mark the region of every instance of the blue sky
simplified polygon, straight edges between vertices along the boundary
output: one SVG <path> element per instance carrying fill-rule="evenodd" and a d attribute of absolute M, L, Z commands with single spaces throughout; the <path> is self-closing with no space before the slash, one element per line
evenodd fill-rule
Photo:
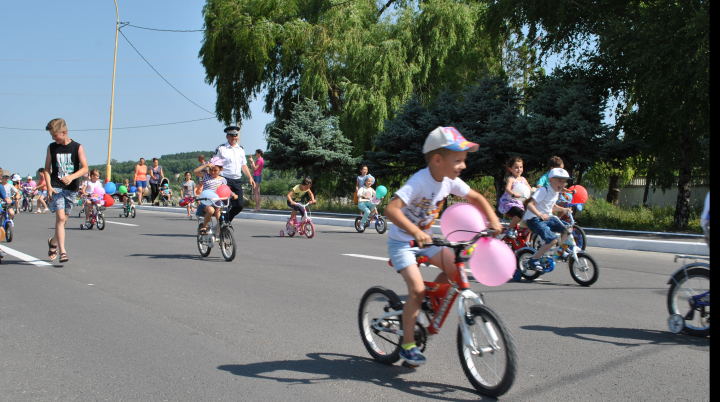
<path fill-rule="evenodd" d="M 44 128 L 48 121 L 59 116 L 67 120 L 71 138 L 83 144 L 90 164 L 106 163 L 107 155 L 116 13 L 113 0 L 23 1 L 3 2 L 0 17 L 0 103 L 0 126 L 42 130 L 37 132 L 0 129 L 0 167 L 25 176 L 44 165 L 46 148 L 51 140 Z M 112 158 L 122 161 L 197 150 L 211 150 L 224 141 L 224 125 L 214 119 L 176 125 L 124 130 L 117 128 L 167 123 L 214 117 L 180 96 L 155 73 L 120 35 L 118 42 L 118 56 L 116 77 Z M 203 33 L 162 33 L 126 27 L 123 32 L 135 46 L 170 83 L 203 108 L 214 111 L 215 89 L 204 81 L 205 74 L 198 57 Z M 141 26 L 169 29 L 201 29 L 203 0 L 167 1 L 118 0 L 121 21 Z M 262 112 L 261 98 L 251 104 L 253 118 L 243 122 L 241 144 L 249 151 L 266 148 L 262 130 L 273 117 Z M 96 128 L 104 130 L 86 132 L 73 130 Z"/>

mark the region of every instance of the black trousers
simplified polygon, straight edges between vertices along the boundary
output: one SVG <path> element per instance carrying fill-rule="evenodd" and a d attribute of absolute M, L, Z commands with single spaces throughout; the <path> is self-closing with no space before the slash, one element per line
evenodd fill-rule
<path fill-rule="evenodd" d="M 158 184 L 156 184 L 150 183 L 151 191 L 151 202 L 153 202 L 154 203 L 159 194 L 159 191 Z"/>
<path fill-rule="evenodd" d="M 242 211 L 244 207 L 243 193 L 242 184 L 242 179 L 235 179 L 225 178 L 228 186 L 234 194 L 238 195 L 238 199 L 234 200 L 231 199 L 231 206 L 228 212 L 228 218 L 231 222 L 236 215 Z"/>

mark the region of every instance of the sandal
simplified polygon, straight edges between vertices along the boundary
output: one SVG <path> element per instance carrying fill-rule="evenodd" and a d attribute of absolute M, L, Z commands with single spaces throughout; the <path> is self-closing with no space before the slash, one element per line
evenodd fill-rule
<path fill-rule="evenodd" d="M 201 235 L 205 235 L 209 234 L 207 232 L 207 226 L 204 226 L 200 228 L 200 233 Z"/>
<path fill-rule="evenodd" d="M 64 263 L 69 261 L 69 259 L 66 253 L 62 253 L 60 254 L 60 258 L 59 262 L 61 263 Z"/>
<path fill-rule="evenodd" d="M 48 252 L 48 256 L 51 261 L 56 259 L 58 256 L 57 250 L 58 246 L 57 245 L 53 245 L 51 244 L 52 238 L 51 238 L 49 239 L 48 240 L 48 246 L 49 248 Z"/>

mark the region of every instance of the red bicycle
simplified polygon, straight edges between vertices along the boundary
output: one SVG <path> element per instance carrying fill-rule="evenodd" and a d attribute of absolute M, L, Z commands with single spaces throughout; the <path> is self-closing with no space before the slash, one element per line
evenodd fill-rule
<path fill-rule="evenodd" d="M 480 394 L 492 397 L 500 396 L 507 392 L 513 384 L 517 370 L 517 355 L 513 338 L 507 325 L 500 315 L 484 303 L 483 299 L 472 291 L 465 270 L 465 264 L 474 251 L 473 243 L 492 234 L 488 232 L 482 232 L 469 242 L 451 242 L 434 238 L 432 245 L 454 249 L 456 272 L 450 283 L 425 282 L 426 292 L 414 330 L 415 342 L 421 351 L 425 350 L 429 336 L 438 334 L 455 300 L 459 296 L 457 311 L 459 321 L 457 335 L 457 348 L 461 364 L 469 381 Z M 360 332 L 364 345 L 373 358 L 384 365 L 398 362 L 403 333 L 402 321 L 403 303 L 394 291 L 377 286 L 367 290 L 361 300 L 358 316 Z M 427 258 L 420 258 L 419 263 L 427 262 Z"/>

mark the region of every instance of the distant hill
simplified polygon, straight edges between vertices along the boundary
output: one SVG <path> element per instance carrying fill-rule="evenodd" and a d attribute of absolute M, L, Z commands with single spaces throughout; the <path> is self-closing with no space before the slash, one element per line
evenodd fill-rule
<path fill-rule="evenodd" d="M 194 152 L 186 152 L 166 155 L 162 155 L 159 159 L 159 165 L 163 167 L 164 173 L 172 182 L 176 173 L 182 174 L 188 171 L 194 170 L 198 165 L 197 159 L 200 154 L 205 155 L 206 162 L 216 153 L 213 151 L 196 151 Z M 112 181 L 119 182 L 126 178 L 132 181 L 133 178 L 135 165 L 139 164 L 139 160 L 120 162 L 111 159 L 112 173 Z M 107 166 L 103 165 L 91 165 L 88 169 L 98 169 L 103 177 Z M 146 165 L 152 166 L 152 157 L 146 157 Z"/>

